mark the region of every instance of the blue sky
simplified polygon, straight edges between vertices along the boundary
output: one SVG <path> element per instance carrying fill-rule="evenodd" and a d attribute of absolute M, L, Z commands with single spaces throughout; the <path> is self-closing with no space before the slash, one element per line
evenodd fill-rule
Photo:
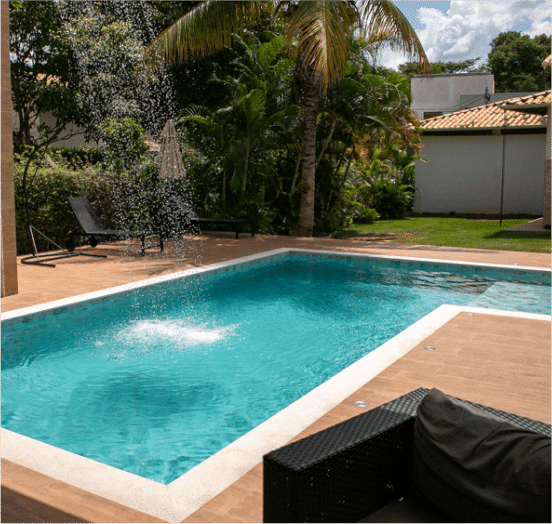
<path fill-rule="evenodd" d="M 452 61 L 481 57 L 481 63 L 486 61 L 492 39 L 502 32 L 513 30 L 533 36 L 544 33 L 550 34 L 552 30 L 551 12 L 552 8 L 552 0 L 453 0 L 447 1 L 433 0 L 398 0 L 394 2 L 405 15 L 415 29 L 430 61 Z M 380 54 L 379 62 L 387 67 L 396 68 L 407 60 L 403 55 L 385 50 Z"/>
<path fill-rule="evenodd" d="M 395 0 L 394 2 L 399 9 L 407 16 L 410 22 L 416 30 L 420 29 L 421 24 L 417 15 L 420 8 L 430 8 L 437 9 L 444 13 L 450 8 L 450 1 L 428 0 L 400 0 L 402 1 Z"/>

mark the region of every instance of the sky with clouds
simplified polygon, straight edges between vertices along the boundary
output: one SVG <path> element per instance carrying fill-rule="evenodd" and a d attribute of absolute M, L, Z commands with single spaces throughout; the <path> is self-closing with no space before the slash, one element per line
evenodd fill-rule
<path fill-rule="evenodd" d="M 457 61 L 481 57 L 480 63 L 485 63 L 490 49 L 490 42 L 500 33 L 512 30 L 533 36 L 544 33 L 548 34 L 552 32 L 551 12 L 552 8 L 552 0 L 452 0 L 448 1 L 432 0 L 398 0 L 394 2 L 409 20 L 419 37 L 430 62 L 445 61 Z M 386 67 L 397 69 L 398 65 L 409 60 L 403 55 L 386 50 L 381 51 L 378 62 Z"/>

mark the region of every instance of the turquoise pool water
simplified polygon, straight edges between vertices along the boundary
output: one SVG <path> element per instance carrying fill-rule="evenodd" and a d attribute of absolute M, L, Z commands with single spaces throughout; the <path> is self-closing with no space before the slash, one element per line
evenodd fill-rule
<path fill-rule="evenodd" d="M 442 269 L 412 264 L 406 266 L 378 260 L 331 259 L 293 254 L 198 278 L 172 281 L 98 303 L 2 327 L 2 427 L 159 482 L 167 484 L 395 335 L 443 303 L 505 309 L 550 314 L 550 277 L 526 276 L 476 269 Z"/>

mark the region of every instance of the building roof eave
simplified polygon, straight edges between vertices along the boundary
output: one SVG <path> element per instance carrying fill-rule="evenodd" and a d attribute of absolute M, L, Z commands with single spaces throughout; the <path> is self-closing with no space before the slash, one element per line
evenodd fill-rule
<path fill-rule="evenodd" d="M 479 133 L 514 131 L 546 130 L 546 125 L 527 125 L 523 126 L 506 126 L 484 127 L 454 127 L 421 129 L 421 135 L 434 134 L 447 134 L 451 133 L 464 132 L 468 133 L 473 132 L 474 134 Z"/>
<path fill-rule="evenodd" d="M 545 104 L 524 105 L 512 106 L 500 106 L 504 109 L 510 111 L 514 111 L 526 113 L 535 114 L 546 115 L 550 104 L 543 103 Z"/>

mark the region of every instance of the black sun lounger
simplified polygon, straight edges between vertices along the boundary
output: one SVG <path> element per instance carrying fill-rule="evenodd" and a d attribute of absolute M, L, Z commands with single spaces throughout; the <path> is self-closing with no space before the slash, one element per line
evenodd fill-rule
<path fill-rule="evenodd" d="M 86 197 L 69 197 L 68 202 L 83 232 L 83 235 L 89 237 L 90 245 L 95 248 L 98 243 L 98 239 L 103 237 L 123 239 L 135 238 L 139 238 L 141 243 L 141 253 L 143 257 L 146 249 L 158 247 L 163 251 L 163 238 L 160 232 L 156 231 L 107 230 L 102 227 L 95 213 Z M 160 244 L 145 246 L 145 237 L 159 234 L 160 240 Z M 77 232 L 73 232 L 71 236 L 82 234 Z"/>

